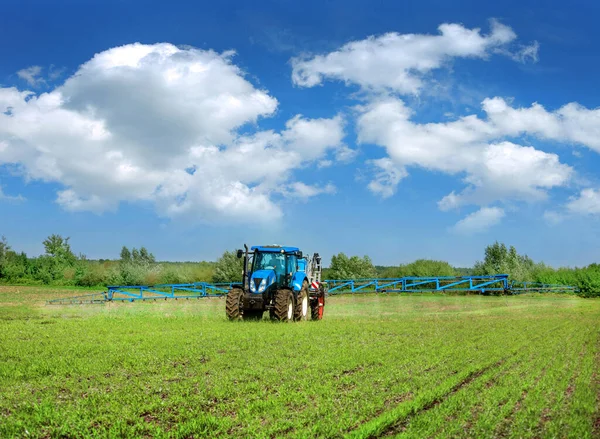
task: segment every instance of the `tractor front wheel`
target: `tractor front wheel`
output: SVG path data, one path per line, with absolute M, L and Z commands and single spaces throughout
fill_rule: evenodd
M 285 321 L 285 322 L 293 320 L 294 316 L 294 296 L 292 290 L 283 289 L 276 292 L 273 316 L 277 321 Z
M 241 311 L 243 300 L 243 291 L 238 288 L 233 288 L 227 293 L 226 304 L 226 314 L 228 319 L 232 321 L 237 320 L 242 320 L 242 309 Z
M 297 321 L 303 321 L 307 320 L 308 315 L 309 301 L 308 282 L 304 281 L 301 289 L 298 294 L 298 297 L 294 312 L 294 319 Z

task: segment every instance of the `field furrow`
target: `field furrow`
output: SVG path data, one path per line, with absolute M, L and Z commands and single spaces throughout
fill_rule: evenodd
M 484 375 L 471 386 L 464 388 L 449 397 L 433 410 L 426 413 L 419 413 L 405 425 L 403 432 L 397 437 L 458 437 L 464 434 L 473 437 L 472 427 L 481 416 L 488 417 L 491 408 L 493 414 L 497 412 L 503 401 L 499 397 L 499 391 L 507 380 L 515 376 L 519 377 L 529 371 L 533 359 L 537 358 L 537 354 L 544 346 L 540 336 L 535 336 L 516 349 L 511 357 L 504 361 L 501 367 L 490 371 Z M 486 395 L 485 399 L 479 396 Z

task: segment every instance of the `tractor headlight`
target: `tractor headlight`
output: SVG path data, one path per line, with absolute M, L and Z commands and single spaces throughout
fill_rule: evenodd
M 259 286 L 258 291 L 260 293 L 264 292 L 264 291 L 266 287 L 266 283 L 267 279 L 265 277 L 261 282 Z
M 256 292 L 256 288 L 255 283 L 253 279 L 251 279 L 250 282 L 250 290 L 253 294 L 254 293 Z

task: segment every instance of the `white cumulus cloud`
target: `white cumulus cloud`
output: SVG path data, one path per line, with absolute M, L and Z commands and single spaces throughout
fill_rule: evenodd
M 600 215 L 600 191 L 592 188 L 586 188 L 581 191 L 578 197 L 575 197 L 566 204 L 567 211 L 575 214 L 579 214 Z
M 131 44 L 101 52 L 82 65 L 76 73 L 51 92 L 38 95 L 13 88 L 0 88 L 0 164 L 17 164 L 25 178 L 58 183 L 64 187 L 57 194 L 57 202 L 68 210 L 87 210 L 97 212 L 116 209 L 121 201 L 144 201 L 154 203 L 159 213 L 169 217 L 185 216 L 200 220 L 258 221 L 282 215 L 276 197 L 280 186 L 294 183 L 293 170 L 334 158 L 338 150 L 343 152 L 344 122 L 341 117 L 311 119 L 298 115 L 288 121 L 283 132 L 261 131 L 240 135 L 239 128 L 257 123 L 260 118 L 273 115 L 278 105 L 277 100 L 248 81 L 241 70 L 232 62 L 233 53 L 177 47 L 170 44 Z
M 462 234 L 474 234 L 483 232 L 500 223 L 505 214 L 504 210 L 498 207 L 482 207 L 477 211 L 460 220 L 454 227 L 455 231 Z
M 485 99 L 482 103 L 482 108 L 486 113 L 490 124 L 494 126 L 499 135 L 506 135 L 515 136 L 525 133 L 534 134 L 544 139 L 577 143 L 585 146 L 600 153 L 600 109 L 589 109 L 577 103 L 568 103 L 555 111 L 549 112 L 542 105 L 535 103 L 526 108 L 513 108 L 502 98 L 496 97 Z
M 368 161 L 368 162 L 374 169 L 374 178 L 368 185 L 369 190 L 383 198 L 391 197 L 395 193 L 398 182 L 408 174 L 403 167 L 399 167 L 390 158 L 382 158 Z
M 582 145 L 600 152 L 600 110 L 586 108 L 576 103 L 569 103 L 551 112 L 537 102 L 528 107 L 515 107 L 506 99 L 499 97 L 486 98 L 481 102 L 484 117 L 468 114 L 449 122 L 417 123 L 418 116 L 399 96 L 417 94 L 430 82 L 431 72 L 449 65 L 452 60 L 462 58 L 487 59 L 494 54 L 506 56 L 517 62 L 537 62 L 540 46 L 536 40 L 528 44 L 519 43 L 515 32 L 508 26 L 491 19 L 491 29 L 486 33 L 477 28 L 470 29 L 460 24 L 445 23 L 439 26 L 437 34 L 403 34 L 394 32 L 350 42 L 331 52 L 292 59 L 292 81 L 300 87 L 314 87 L 328 80 L 341 81 L 348 85 L 356 85 L 362 92 L 363 104 L 357 107 L 357 132 L 359 144 L 383 146 L 389 157 L 368 162 L 373 176 L 367 188 L 384 198 L 394 195 L 398 183 L 407 175 L 411 166 L 460 177 L 464 184 L 463 188 L 449 188 L 449 193 L 438 202 L 440 210 L 450 210 L 466 205 L 487 206 L 494 203 L 516 200 L 528 202 L 546 200 L 551 189 L 568 185 L 573 180 L 574 170 L 560 161 L 559 155 L 536 149 L 523 137 L 529 135 L 545 140 Z
M 495 52 L 507 54 L 522 61 L 529 58 L 537 59 L 537 43 L 520 49 L 514 54 L 508 45 L 516 39 L 516 35 L 511 28 L 491 19 L 491 31 L 487 34 L 482 34 L 479 28 L 469 29 L 460 24 L 446 23 L 438 27 L 439 35 L 417 34 L 403 34 L 392 32 L 348 43 L 331 53 L 304 58 L 296 58 L 292 60 L 293 68 L 292 78 L 295 84 L 305 87 L 312 87 L 320 84 L 327 79 L 340 80 L 350 84 L 357 84 L 363 89 L 377 91 L 391 91 L 404 94 L 415 94 L 423 87 L 423 75 L 433 70 L 438 69 L 453 58 L 487 58 L 490 54 Z
M 294 182 L 287 187 L 284 193 L 291 197 L 294 197 L 306 200 L 306 199 L 322 194 L 336 194 L 336 188 L 333 184 L 329 183 L 323 186 L 313 185 L 308 185 L 302 182 Z
M 394 187 L 407 172 L 406 168 L 413 166 L 453 175 L 464 175 L 465 189 L 457 194 L 454 190 L 438 203 L 441 210 L 447 210 L 467 204 L 486 205 L 492 202 L 513 199 L 532 201 L 545 199 L 548 189 L 565 185 L 573 174 L 572 168 L 561 162 L 556 154 L 547 153 L 528 146 L 524 146 L 506 141 L 493 141 L 506 135 L 506 129 L 500 127 L 492 120 L 484 120 L 472 115 L 450 122 L 420 124 L 412 121 L 413 112 L 399 98 L 386 98 L 373 101 L 367 105 L 360 107 L 361 112 L 357 120 L 358 142 L 377 144 L 385 147 L 389 157 L 383 161 L 388 169 L 396 169 L 395 178 L 387 179 L 384 191 L 381 184 L 382 174 L 378 170 L 369 186 L 375 192 L 387 197 L 394 193 Z
M 588 188 L 583 188 L 577 195 L 571 196 L 565 204 L 552 210 L 548 210 L 544 212 L 544 218 L 549 224 L 554 225 L 577 216 L 587 216 L 600 217 L 600 189 Z

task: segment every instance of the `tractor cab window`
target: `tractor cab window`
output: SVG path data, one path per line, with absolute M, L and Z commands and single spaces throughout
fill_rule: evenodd
M 285 256 L 282 254 L 275 254 L 274 257 L 275 264 L 275 268 L 274 269 L 278 278 L 280 276 L 285 274 Z
M 271 253 L 256 253 L 254 260 L 254 264 L 253 271 L 264 270 L 274 270 L 274 261 Z
M 285 270 L 285 255 L 278 253 L 257 253 L 254 260 L 254 266 L 253 271 L 264 270 L 274 270 L 278 274 L 284 274 Z
M 256 253 L 254 259 L 253 271 L 264 270 L 271 270 L 275 271 L 277 282 L 282 284 L 285 283 L 286 275 L 293 275 L 297 270 L 297 257 L 293 255 L 278 253 Z
M 297 257 L 294 255 L 288 255 L 286 259 L 286 274 L 290 274 L 293 276 L 297 270 Z

